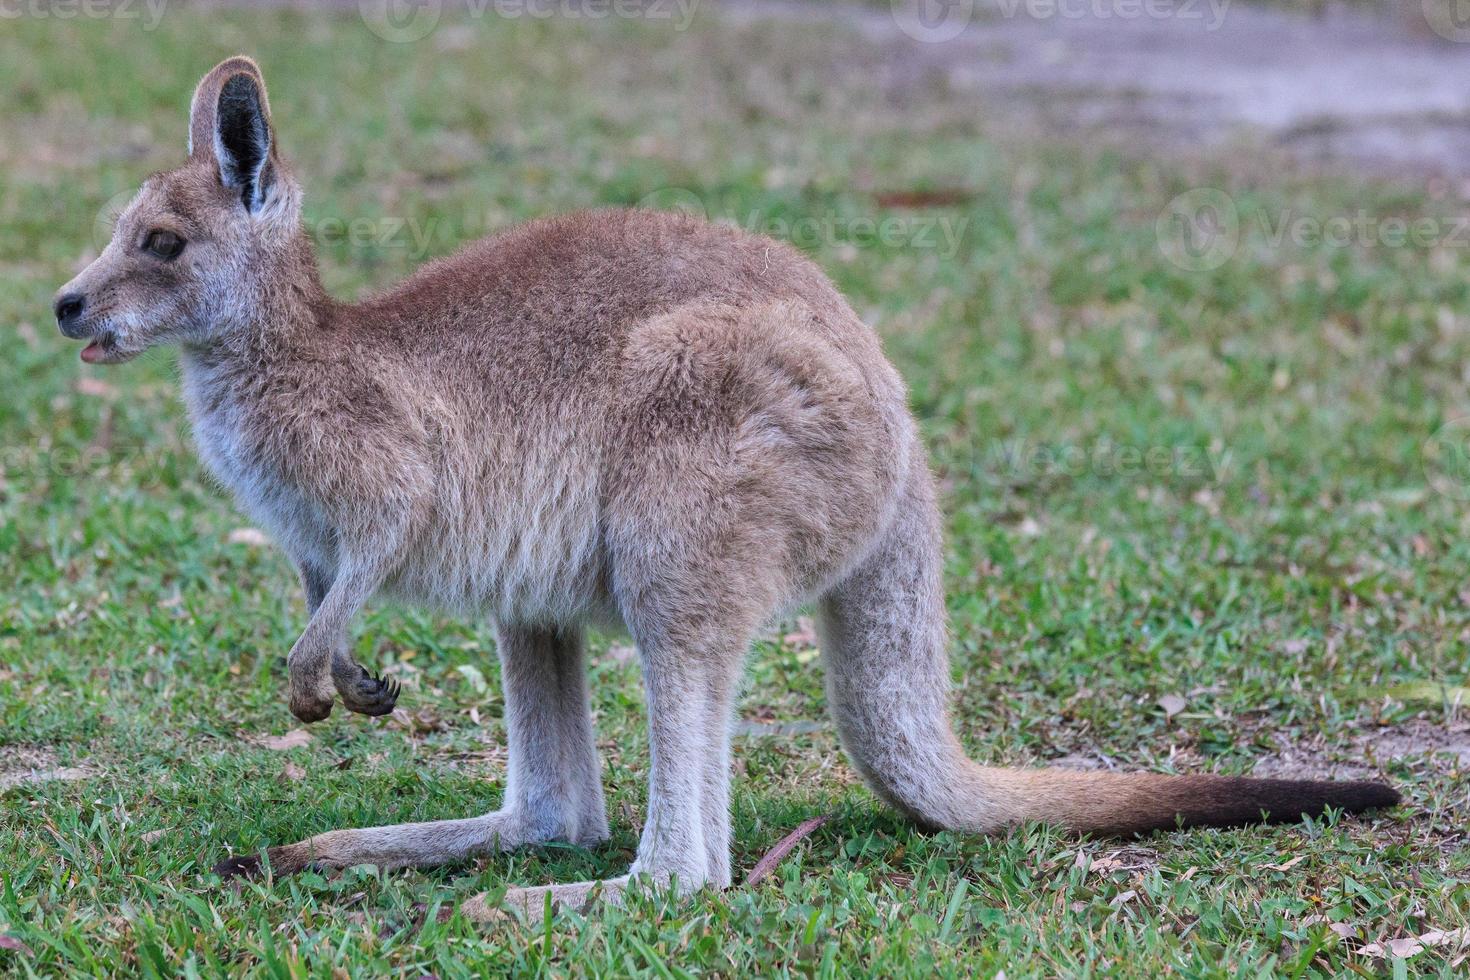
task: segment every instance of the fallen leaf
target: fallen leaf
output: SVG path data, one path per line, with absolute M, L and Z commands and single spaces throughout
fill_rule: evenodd
M 99 378 L 83 376 L 77 380 L 76 387 L 79 393 L 93 397 L 111 398 L 116 395 L 117 390 L 114 386 Z
M 242 527 L 231 531 L 228 536 L 228 543 L 235 544 L 242 544 L 253 547 L 262 547 L 269 544 L 269 538 L 261 530 L 251 527 Z
M 0 934 L 0 949 L 5 949 L 20 952 L 26 955 L 34 955 L 32 950 L 21 940 L 9 934 Z
M 1298 864 L 1305 859 L 1306 855 L 1302 854 L 1278 864 L 1269 864 L 1264 866 L 1267 870 L 1283 871 L 1287 871 Z
M 634 646 L 623 644 L 614 644 L 609 647 L 607 651 L 608 658 L 615 662 L 620 664 L 630 662 L 636 658 L 637 652 Z
M 296 729 L 283 735 L 259 736 L 247 739 L 258 746 L 277 751 L 283 751 L 304 746 L 312 742 L 312 736 L 304 729 Z
M 152 843 L 162 838 L 168 833 L 167 829 L 157 829 L 143 833 L 139 838 L 145 843 Z
M 1166 719 L 1171 718 L 1185 709 L 1187 703 L 1180 695 L 1168 694 L 1159 698 L 1156 703 L 1165 713 Z
M 429 708 L 425 707 L 411 713 L 402 708 L 395 708 L 389 716 L 389 721 L 411 735 L 444 731 L 447 727 L 444 721 Z
M 304 769 L 292 762 L 287 761 L 283 767 L 281 776 L 288 781 L 297 782 L 303 781 L 306 777 L 306 773 Z
M 770 874 L 800 841 L 831 820 L 833 815 L 829 813 L 803 822 L 781 840 L 756 863 L 745 880 L 745 886 L 753 886 Z
M 483 695 L 488 691 L 488 683 L 482 672 L 475 665 L 465 664 L 456 668 L 457 672 L 463 677 L 476 694 Z
M 1470 926 L 1446 931 L 1434 930 L 1416 937 L 1407 937 L 1391 940 L 1385 943 L 1371 943 L 1363 946 L 1360 952 L 1364 955 L 1382 958 L 1407 958 L 1415 955 L 1427 948 L 1435 948 L 1449 946 L 1470 945 Z
M 1136 897 L 1137 893 L 1135 890 L 1128 890 L 1118 895 L 1110 901 L 1110 905 L 1114 908 L 1119 908 Z
M 796 624 L 796 629 L 783 637 L 783 643 L 792 649 L 801 650 L 817 648 L 818 637 L 813 620 L 809 617 L 798 617 Z

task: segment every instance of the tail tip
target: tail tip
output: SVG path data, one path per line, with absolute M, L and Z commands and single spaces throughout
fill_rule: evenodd
M 1351 812 L 1390 808 L 1399 804 L 1403 798 L 1400 792 L 1386 783 L 1371 781 L 1356 781 L 1340 784 L 1342 791 L 1342 808 Z

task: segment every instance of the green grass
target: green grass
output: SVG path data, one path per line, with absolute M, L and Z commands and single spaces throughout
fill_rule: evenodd
M 1272 243 L 1279 214 L 1451 220 L 1465 206 L 1449 192 L 1295 175 L 1239 152 L 1211 164 L 1140 159 L 998 138 L 984 104 L 935 77 L 884 79 L 860 42 L 817 27 L 725 28 L 702 17 L 688 33 L 642 23 L 565 24 L 451 17 L 419 44 L 384 44 L 353 18 L 256 11 L 203 15 L 171 10 L 152 32 L 121 19 L 12 19 L 0 36 L 8 105 L 0 122 L 0 389 L 0 582 L 0 774 L 30 760 L 85 770 L 85 778 L 19 782 L 0 796 L 0 931 L 27 948 L 0 951 L 0 969 L 17 973 L 472 975 L 487 973 L 893 975 L 1450 975 L 1460 952 L 1434 948 L 1393 964 L 1362 954 L 1360 944 L 1458 927 L 1469 918 L 1465 762 L 1434 747 L 1470 744 L 1463 713 L 1437 685 L 1465 686 L 1470 554 L 1461 437 L 1424 445 L 1446 421 L 1470 415 L 1468 247 Z M 1166 771 L 1383 773 L 1408 794 L 1406 806 L 1376 819 L 1092 842 L 1033 827 L 991 840 L 917 832 L 877 805 L 841 759 L 810 652 L 774 636 L 755 651 L 741 712 L 747 719 L 823 722 L 814 733 L 740 738 L 733 797 L 738 875 L 807 816 L 836 814 L 758 887 L 558 917 L 544 928 L 474 926 L 451 912 L 480 890 L 621 873 L 635 847 L 647 765 L 638 670 L 597 637 L 594 692 L 614 833 L 604 849 L 546 848 L 454 868 L 222 884 L 206 870 L 223 855 L 343 826 L 472 815 L 496 806 L 504 776 L 503 731 L 488 625 L 378 608 L 358 624 L 357 655 L 405 679 L 404 720 L 333 716 L 305 747 L 275 752 L 256 741 L 296 727 L 284 707 L 284 657 L 305 617 L 294 575 L 276 549 L 230 542 L 242 522 L 193 456 L 168 353 L 109 371 L 83 367 L 49 322 L 51 294 L 89 253 L 105 202 L 181 158 L 191 85 L 215 60 L 243 49 L 265 65 L 283 149 L 304 183 L 328 286 L 342 296 L 390 283 L 424 259 L 507 222 L 593 205 L 697 202 L 713 215 L 793 234 L 878 329 L 903 373 L 944 488 L 957 724 L 978 759 L 1021 765 L 1060 759 Z M 1193 186 L 1227 190 L 1242 218 L 1243 245 L 1217 269 L 1190 273 L 1164 257 L 1155 222 L 1170 200 Z M 929 206 L 904 209 L 897 192 L 929 192 Z M 1110 871 L 1085 866 L 1126 846 Z

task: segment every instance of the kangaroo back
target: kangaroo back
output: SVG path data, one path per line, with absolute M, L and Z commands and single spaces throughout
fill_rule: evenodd
M 829 699 L 845 749 L 877 795 L 926 827 L 986 833 L 1029 820 L 1057 823 L 1079 831 L 1127 833 L 1187 826 L 1218 826 L 1298 819 L 1332 807 L 1351 812 L 1393 805 L 1400 796 L 1381 783 L 1306 781 L 1209 776 L 1091 773 L 1052 769 L 1026 770 L 981 767 L 968 759 L 952 730 L 948 713 L 948 671 L 939 522 L 930 475 L 921 460 L 915 459 L 891 524 L 863 564 L 822 598 L 819 620 Z

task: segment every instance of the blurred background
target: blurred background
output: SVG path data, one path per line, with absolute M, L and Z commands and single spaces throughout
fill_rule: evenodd
M 1453 0 L 1282 3 L 1277 0 L 368 0 L 325 3 L 0 0 L 0 468 L 0 969 L 53 973 L 467 974 L 488 972 L 959 975 L 1454 972 L 1470 904 L 1464 843 L 1470 474 L 1470 7 Z M 306 190 L 305 218 L 329 289 L 344 300 L 387 285 L 467 241 L 539 215 L 602 205 L 679 209 L 793 242 L 828 271 L 904 373 L 944 493 L 957 724 L 976 757 L 1011 764 L 1390 778 L 1410 799 L 1397 817 L 1284 830 L 1174 835 L 1128 845 L 1070 840 L 1036 828 L 991 841 L 921 834 L 878 808 L 846 767 L 827 719 L 810 622 L 775 624 L 752 656 L 735 784 L 736 868 L 747 869 L 792 826 L 821 811 L 835 816 L 761 888 L 562 921 L 544 933 L 480 932 L 449 914 L 460 897 L 503 885 L 620 874 L 634 848 L 646 755 L 636 657 L 621 636 L 595 637 L 594 688 L 616 836 L 597 853 L 554 848 L 456 869 L 302 877 L 223 890 L 204 870 L 222 855 L 342 826 L 470 815 L 493 807 L 505 773 L 497 674 L 489 625 L 385 607 L 362 619 L 355 653 L 408 688 L 392 719 L 341 718 L 297 732 L 283 704 L 284 658 L 305 618 L 290 565 L 214 486 L 194 457 L 169 351 L 111 371 L 80 364 L 49 318 L 53 291 L 95 256 L 142 178 L 183 161 L 189 95 L 208 67 L 239 52 L 263 65 L 281 150 Z

